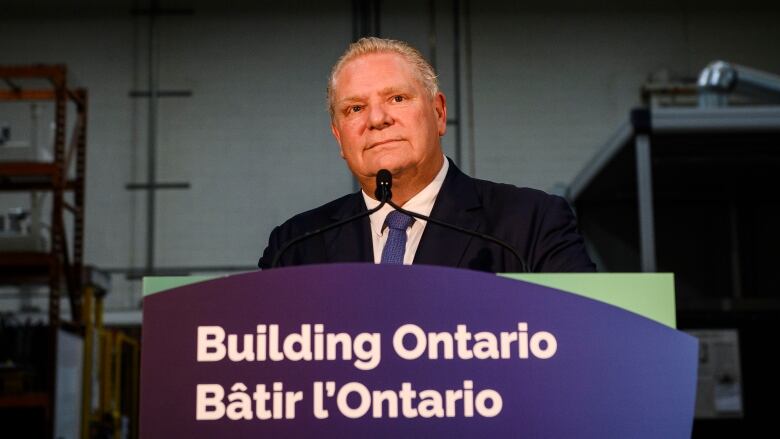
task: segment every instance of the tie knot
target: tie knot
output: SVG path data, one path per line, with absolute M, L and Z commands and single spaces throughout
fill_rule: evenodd
M 392 229 L 401 230 L 405 231 L 414 221 L 414 218 L 399 211 L 395 210 L 387 214 L 385 221 L 386 226 Z

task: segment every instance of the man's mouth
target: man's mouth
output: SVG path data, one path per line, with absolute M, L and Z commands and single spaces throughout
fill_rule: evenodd
M 403 140 L 404 139 L 386 139 L 388 140 L 384 140 L 372 143 L 367 149 L 370 149 L 386 144 Z

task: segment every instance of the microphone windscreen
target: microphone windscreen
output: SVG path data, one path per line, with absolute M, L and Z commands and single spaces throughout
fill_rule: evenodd
M 375 196 L 379 201 L 384 199 L 385 190 L 387 195 L 386 198 L 388 201 L 391 197 L 392 175 L 387 169 L 382 169 L 377 172 L 376 178 L 376 183 Z

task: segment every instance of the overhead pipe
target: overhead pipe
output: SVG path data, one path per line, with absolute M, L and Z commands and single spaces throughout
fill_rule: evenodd
M 736 91 L 756 95 L 770 95 L 780 98 L 780 76 L 770 73 L 747 67 L 718 60 L 711 63 L 701 71 L 697 82 L 700 92 L 699 107 L 725 106 L 728 102 L 728 95 Z

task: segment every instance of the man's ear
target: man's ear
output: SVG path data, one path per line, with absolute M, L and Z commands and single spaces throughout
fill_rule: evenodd
M 434 97 L 433 102 L 434 110 L 436 113 L 438 133 L 440 137 L 446 133 L 447 125 L 447 115 L 446 98 L 444 94 L 439 91 Z
M 340 134 L 337 129 L 334 122 L 331 122 L 331 130 L 332 134 L 336 140 L 339 145 L 340 151 L 340 155 L 342 158 L 346 158 L 345 157 L 340 137 Z

